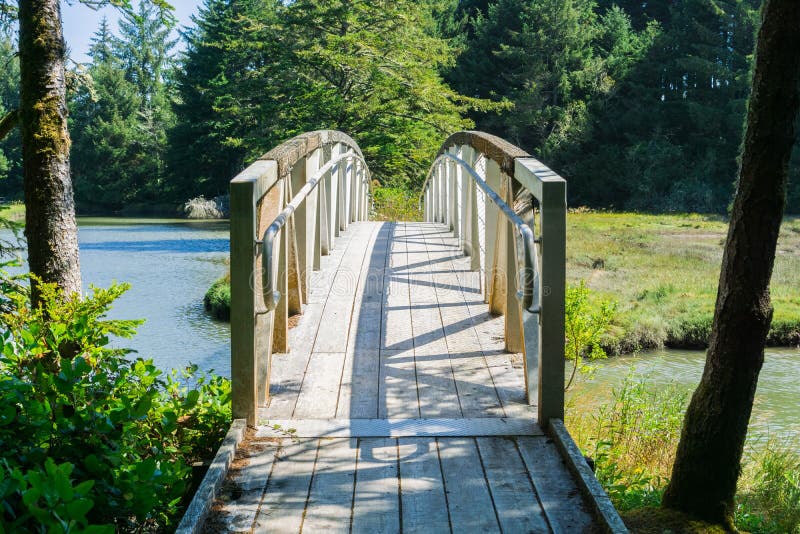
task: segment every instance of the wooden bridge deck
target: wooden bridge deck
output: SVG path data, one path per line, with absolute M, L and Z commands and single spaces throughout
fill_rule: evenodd
M 304 313 L 290 333 L 290 353 L 273 355 L 270 405 L 260 413 L 259 428 L 250 432 L 238 455 L 206 527 L 208 531 L 255 532 L 587 532 L 597 528 L 558 451 L 534 421 L 535 409 L 525 401 L 521 357 L 503 350 L 503 318 L 489 316 L 481 294 L 480 275 L 469 270 L 469 259 L 462 256 L 456 239 L 439 223 L 354 223 L 337 239 L 335 248 L 312 278 Z

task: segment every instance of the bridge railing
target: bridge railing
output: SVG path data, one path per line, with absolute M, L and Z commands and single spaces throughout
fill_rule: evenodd
M 230 183 L 231 241 L 231 356 L 232 408 L 234 418 L 246 418 L 249 425 L 255 426 L 259 407 L 265 406 L 269 399 L 271 356 L 273 352 L 289 352 L 288 333 L 289 316 L 301 312 L 306 301 L 311 272 L 320 268 L 321 257 L 333 250 L 336 238 L 352 222 L 368 219 L 370 210 L 370 176 L 359 147 L 349 136 L 337 131 L 324 130 L 306 133 L 287 141 L 266 154 L 234 178 Z
M 546 425 L 551 418 L 564 419 L 564 399 L 566 182 L 552 170 L 514 145 L 489 134 L 468 131 L 453 134 L 443 144 L 424 184 L 421 199 L 425 221 L 445 223 L 460 240 L 465 254 L 471 256 L 471 269 L 481 272 L 482 293 L 491 313 L 505 316 L 505 344 L 507 351 L 523 353 L 526 393 L 529 403 L 537 405 L 539 423 Z

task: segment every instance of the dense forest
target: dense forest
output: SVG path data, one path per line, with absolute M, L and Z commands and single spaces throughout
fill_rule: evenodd
M 629 210 L 725 212 L 733 194 L 758 13 L 756 0 L 681 1 L 646 3 L 623 0 L 439 0 L 351 1 L 205 0 L 191 28 L 180 31 L 186 46 L 178 53 L 171 20 L 147 3 L 125 16 L 116 29 L 103 22 L 93 38 L 89 64 L 74 65 L 69 79 L 73 174 L 79 210 L 85 213 L 168 212 L 191 197 L 224 195 L 229 179 L 253 159 L 281 141 L 310 129 L 330 128 L 348 131 L 361 145 L 376 178 L 384 185 L 414 191 L 420 184 L 435 151 L 449 132 L 472 127 L 500 135 L 539 157 L 569 180 L 570 205 Z M 16 107 L 18 74 L 14 34 L 0 35 L 0 114 Z M 21 197 L 20 136 L 14 132 L 0 142 L 0 197 Z M 800 212 L 800 150 L 795 150 L 786 211 Z

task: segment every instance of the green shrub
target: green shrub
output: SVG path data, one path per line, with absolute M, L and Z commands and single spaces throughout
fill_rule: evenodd
M 14 311 L 0 315 L 0 450 L 0 532 L 123 532 L 164 531 L 174 524 L 184 503 L 193 460 L 210 455 L 222 440 L 230 418 L 230 382 L 218 377 L 199 375 L 193 367 L 182 374 L 164 374 L 149 360 L 127 358 L 130 351 L 108 347 L 111 336 L 128 338 L 134 335 L 138 321 L 107 320 L 106 316 L 112 304 L 129 286 L 116 284 L 108 289 L 92 288 L 89 297 L 66 297 L 53 285 L 41 284 L 43 305 L 32 310 L 22 289 L 8 295 Z
M 230 280 L 229 275 L 215 281 L 206 293 L 204 297 L 204 307 L 215 319 L 230 321 L 230 302 L 231 298 L 230 287 Z
M 570 387 L 578 370 L 590 374 L 593 368 L 583 363 L 584 359 L 594 360 L 606 358 L 606 353 L 601 344 L 604 335 L 613 318 L 615 311 L 615 306 L 612 301 L 595 298 L 591 298 L 590 291 L 582 280 L 577 286 L 571 286 L 566 289 L 565 304 L 565 330 L 566 338 L 565 353 L 566 359 L 573 361 L 573 368 L 565 389 Z
M 373 205 L 375 212 L 374 220 L 395 221 L 420 221 L 422 217 L 419 204 L 419 193 L 398 187 L 375 187 L 372 192 L 373 196 Z
M 594 459 L 597 477 L 617 508 L 622 512 L 639 510 L 639 514 L 623 513 L 623 517 L 641 519 L 654 512 L 653 507 L 660 506 L 663 493 L 668 483 L 679 439 L 685 409 L 689 398 L 688 391 L 675 385 L 655 387 L 644 377 L 635 378 L 632 369 L 621 385 L 613 390 L 611 400 L 599 406 L 592 412 L 577 410 L 575 399 L 567 399 L 567 422 L 570 432 L 583 452 Z M 795 438 L 782 441 L 752 441 L 744 462 L 742 475 L 739 480 L 735 521 L 737 528 L 756 534 L 800 534 L 800 459 Z

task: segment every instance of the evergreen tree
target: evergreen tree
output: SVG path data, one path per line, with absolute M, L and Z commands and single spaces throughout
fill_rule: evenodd
M 168 40 L 172 24 L 158 8 L 142 2 L 136 13 L 126 12 L 120 22 L 120 37 L 114 36 L 104 19 L 91 41 L 89 53 L 91 60 L 88 70 L 92 82 L 90 87 L 81 87 L 73 98 L 71 123 L 74 139 L 72 151 L 76 197 L 81 209 L 95 211 L 118 211 L 127 207 L 142 210 L 148 204 L 162 201 L 166 184 L 164 163 L 167 147 L 166 131 L 174 124 L 169 73 L 172 69 L 170 52 L 176 42 Z
M 471 124 L 460 117 L 466 106 L 479 104 L 452 91 L 442 80 L 438 70 L 454 55 L 447 42 L 438 36 L 430 2 L 384 1 L 367 3 L 338 0 L 323 3 L 301 0 L 290 3 L 274 2 L 206 0 L 196 21 L 198 29 L 189 31 L 187 55 L 179 82 L 181 101 L 177 109 L 180 123 L 171 134 L 174 150 L 172 166 L 178 184 L 192 180 L 206 195 L 224 192 L 231 177 L 249 161 L 287 138 L 313 129 L 340 129 L 354 136 L 364 151 L 373 172 L 384 181 L 400 184 L 420 182 L 437 147 L 447 134 Z
M 20 198 L 22 194 L 21 144 L 19 129 L 15 127 L 9 130 L 5 136 L 0 136 L 0 196 L 11 198 Z M 0 32 L 0 120 L 19 107 L 19 65 L 13 42 L 9 34 Z
M 741 137 L 745 101 L 748 95 L 749 56 L 753 47 L 753 34 L 757 21 L 753 2 L 741 0 L 720 1 L 712 4 L 698 0 L 683 0 L 671 6 L 661 30 L 647 51 L 620 82 L 611 98 L 592 110 L 591 128 L 584 142 L 559 155 L 557 159 L 571 181 L 572 203 L 621 208 L 666 211 L 724 211 L 730 202 L 736 171 L 736 158 Z
M 284 52 L 278 39 L 278 1 L 236 0 L 206 0 L 193 20 L 196 26 L 186 31 L 187 48 L 181 68 L 177 75 L 178 101 L 175 110 L 178 119 L 170 134 L 170 167 L 177 189 L 173 194 L 178 200 L 199 194 L 211 196 L 227 192 L 229 180 L 250 161 L 261 155 L 287 135 L 279 116 L 282 104 L 287 115 L 292 113 L 297 102 L 290 91 L 293 75 L 285 64 Z
M 504 112 L 476 115 L 478 127 L 506 138 L 524 148 L 542 153 L 542 157 L 551 158 L 564 145 L 585 137 L 589 118 L 588 109 L 594 100 L 604 100 L 615 84 L 615 76 L 622 75 L 652 38 L 652 31 L 634 33 L 628 20 L 618 8 L 602 18 L 597 16 L 594 3 L 588 0 L 544 0 L 537 2 L 522 0 L 500 0 L 488 6 L 485 16 L 479 12 L 474 22 L 474 37 L 468 40 L 466 50 L 449 76 L 458 90 L 480 98 L 508 99 L 514 106 Z
M 429 3 L 409 0 L 379 1 L 366 3 L 343 0 L 324 2 L 298 0 L 287 5 L 285 35 L 291 40 L 287 47 L 298 78 L 304 82 L 296 105 L 297 131 L 319 128 L 339 129 L 352 134 L 363 149 L 373 172 L 385 183 L 414 186 L 420 184 L 435 151 L 448 134 L 472 125 L 460 117 L 472 106 L 482 107 L 485 103 L 459 95 L 444 83 L 439 71 L 451 63 L 453 51 L 446 41 L 437 36 L 437 26 Z
M 128 203 L 137 201 L 141 197 L 147 176 L 142 173 L 141 168 L 150 166 L 146 155 L 141 149 L 138 122 L 142 99 L 133 83 L 127 80 L 121 61 L 110 49 L 111 35 L 105 18 L 94 37 L 89 53 L 92 62 L 88 70 L 93 84 L 79 88 L 71 103 L 71 126 L 74 138 L 72 147 L 73 175 L 78 203 L 85 208 L 103 211 L 119 211 Z

